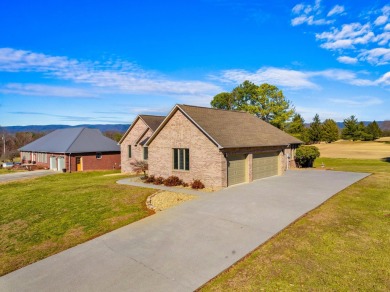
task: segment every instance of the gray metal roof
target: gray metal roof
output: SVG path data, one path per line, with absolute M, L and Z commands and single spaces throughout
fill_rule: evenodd
M 35 141 L 24 146 L 18 150 L 23 151 L 56 153 L 76 153 L 99 152 L 119 152 L 120 148 L 117 142 L 104 136 L 99 129 L 79 128 L 69 128 L 56 130 Z

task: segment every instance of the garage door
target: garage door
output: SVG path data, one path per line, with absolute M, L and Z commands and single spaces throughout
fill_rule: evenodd
M 234 185 L 235 184 L 242 183 L 246 181 L 246 170 L 245 172 L 246 166 L 246 155 L 229 155 L 228 158 L 228 186 Z
M 253 180 L 271 176 L 278 175 L 278 154 L 277 152 L 273 152 L 271 153 L 262 153 L 254 154 L 253 157 L 252 170 L 252 174 Z

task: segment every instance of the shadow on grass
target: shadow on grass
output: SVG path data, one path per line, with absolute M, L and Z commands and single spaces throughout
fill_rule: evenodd
M 387 162 L 390 163 L 390 157 L 386 157 L 381 159 L 383 162 Z

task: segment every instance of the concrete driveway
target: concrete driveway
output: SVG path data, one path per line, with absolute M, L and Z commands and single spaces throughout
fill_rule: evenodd
M 288 171 L 285 176 L 268 178 L 248 184 L 234 186 L 215 193 L 200 196 L 197 200 L 185 202 L 181 205 L 159 213 L 75 247 L 4 276 L 0 280 L 0 291 L 191 291 L 197 288 L 227 268 L 301 216 L 319 205 L 336 193 L 353 183 L 367 176 L 369 174 L 310 170 L 308 171 Z
M 17 172 L 8 174 L 4 174 L 0 175 L 0 183 L 2 183 L 27 179 L 44 176 L 58 173 L 51 170 L 34 170 L 36 171 Z

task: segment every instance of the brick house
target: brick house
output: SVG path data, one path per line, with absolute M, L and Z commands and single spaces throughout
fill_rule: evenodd
M 148 160 L 148 148 L 143 146 L 144 145 L 161 123 L 164 120 L 165 116 L 145 115 L 138 115 L 133 122 L 129 128 L 123 136 L 119 142 L 121 149 L 121 168 L 122 172 L 129 173 L 134 172 L 130 163 L 136 160 Z
M 176 105 L 149 138 L 144 142 L 144 147 L 148 147 L 148 153 L 149 175 L 161 176 L 165 178 L 174 175 L 179 177 L 185 181 L 190 182 L 195 179 L 199 179 L 207 186 L 224 187 L 251 181 L 269 176 L 282 175 L 288 167 L 290 160 L 294 160 L 295 150 L 302 142 L 277 128 L 246 112 L 232 111 L 185 105 Z
M 116 142 L 106 137 L 97 129 L 92 129 L 81 127 L 79 128 L 69 128 L 56 130 L 20 148 L 21 159 L 22 163 L 35 164 L 48 169 L 59 171 L 63 170 L 70 171 L 104 170 L 117 169 L 120 167 L 120 148 Z

